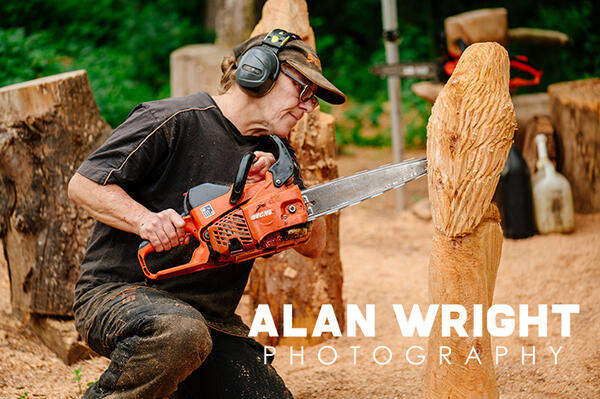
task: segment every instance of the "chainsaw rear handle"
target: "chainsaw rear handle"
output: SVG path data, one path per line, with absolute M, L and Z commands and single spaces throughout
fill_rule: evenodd
M 198 240 L 200 244 L 194 252 L 189 262 L 183 265 L 176 266 L 153 273 L 150 271 L 146 263 L 146 256 L 156 251 L 154 247 L 150 241 L 144 240 L 140 245 L 138 249 L 138 257 L 142 270 L 147 278 L 154 280 L 179 276 L 180 275 L 190 273 L 194 271 L 215 267 L 211 265 L 207 265 L 210 253 L 208 246 L 199 236 L 199 232 L 194 223 L 190 215 L 184 216 L 185 226 L 184 228 L 186 233 L 184 237 L 188 237 L 192 235 Z

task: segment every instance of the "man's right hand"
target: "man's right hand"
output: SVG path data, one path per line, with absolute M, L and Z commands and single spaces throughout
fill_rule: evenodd
M 181 244 L 188 244 L 189 238 L 185 238 L 185 221 L 177 212 L 172 209 L 167 209 L 157 213 L 149 212 L 144 215 L 139 222 L 138 235 L 143 239 L 150 241 L 156 252 L 160 252 L 168 250 Z

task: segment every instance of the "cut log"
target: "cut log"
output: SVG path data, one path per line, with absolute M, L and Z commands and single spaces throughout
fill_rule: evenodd
M 446 18 L 444 22 L 447 43 L 447 47 L 450 52 L 457 55 L 461 54 L 461 50 L 458 44 L 458 39 L 461 39 L 468 45 L 479 42 L 490 41 L 494 41 L 506 46 L 508 33 L 507 9 L 503 8 L 495 8 L 493 9 L 481 9 L 467 12 Z
M 570 182 L 573 190 L 574 211 L 582 213 L 592 213 L 600 211 L 600 78 L 594 78 L 576 81 L 560 83 L 549 86 L 548 91 L 550 99 L 552 122 L 556 132 L 559 149 L 561 171 Z
M 232 49 L 228 47 L 209 44 L 195 44 L 180 48 L 171 53 L 170 60 L 170 69 L 171 97 L 185 96 L 199 91 L 203 91 L 213 95 L 217 94 L 222 73 L 221 66 L 222 58 L 232 55 Z
M 550 45 L 561 46 L 566 44 L 570 41 L 568 35 L 558 31 L 541 29 L 520 27 L 521 28 L 513 28 L 508 30 L 508 38 L 511 43 L 523 43 L 539 45 Z
M 527 125 L 526 131 L 524 139 L 522 155 L 526 162 L 529 170 L 530 176 L 534 176 L 536 169 L 536 165 L 538 158 L 538 153 L 535 138 L 537 134 L 544 134 L 547 138 L 547 150 L 549 159 L 551 160 L 557 170 L 557 159 L 556 142 L 554 136 L 554 131 L 550 117 L 547 115 L 536 115 L 531 119 Z
M 430 302 L 437 304 L 458 304 L 464 306 L 468 314 L 464 327 L 470 337 L 459 337 L 455 330 L 449 337 L 442 337 L 440 316 L 436 320 L 429 339 L 425 375 L 424 398 L 499 398 L 494 372 L 489 333 L 483 328 L 482 337 L 473 337 L 473 305 L 480 304 L 483 312 L 483 326 L 487 326 L 485 315 L 492 302 L 495 280 L 501 252 L 502 240 L 498 210 L 491 202 L 500 174 L 507 157 L 516 125 L 515 115 L 509 93 L 509 61 L 507 51 L 498 43 L 478 43 L 468 47 L 460 59 L 456 69 L 434 104 L 427 128 L 428 185 L 435 231 L 429 267 Z M 438 360 L 441 345 L 451 348 L 450 364 Z M 473 358 L 473 351 L 477 354 L 481 364 Z
M 216 37 L 215 44 L 219 46 L 231 48 L 247 39 L 249 35 L 256 23 L 257 17 L 256 0 L 219 0 L 219 4 L 216 12 L 215 21 L 216 19 L 215 27 Z
M 83 160 L 99 143 L 105 140 L 111 130 L 99 113 L 85 71 L 76 71 L 0 88 L 0 236 L 3 242 L 10 275 L 12 314 L 22 318 L 29 313 L 48 315 L 68 316 L 72 314 L 73 292 L 93 220 L 67 198 L 67 183 Z
M 231 56 L 233 47 L 247 39 L 257 20 L 256 0 L 210 0 L 206 5 L 207 19 L 211 17 L 210 24 L 216 31 L 215 44 L 196 44 L 185 46 L 174 51 L 170 57 L 170 71 L 171 97 L 185 96 L 201 90 L 215 96 L 218 92 L 221 73 L 221 63 L 224 57 Z
M 70 365 L 80 361 L 97 355 L 94 351 L 90 349 L 80 337 L 75 328 L 73 320 L 60 320 L 55 318 L 32 315 L 27 324 L 28 328 L 36 334 L 44 344 L 56 354 L 65 364 Z
M 292 304 L 294 311 L 294 327 L 306 327 L 309 335 L 316 321 L 322 304 L 332 304 L 340 326 L 344 325 L 345 316 L 342 295 L 343 274 L 339 251 L 339 215 L 330 215 L 325 217 L 327 228 L 327 243 L 322 255 L 317 260 L 304 257 L 294 251 L 287 251 L 267 259 L 258 260 L 256 265 L 253 269 L 247 291 L 250 309 L 255 309 L 257 304 L 269 304 L 274 320 L 280 331 L 282 326 L 283 304 Z M 292 131 L 290 141 L 302 170 L 302 177 L 307 186 L 336 178 L 338 174 L 335 158 L 335 121 L 333 117 L 323 113 L 318 108 L 310 114 L 305 114 Z M 284 29 L 295 33 L 314 48 L 314 34 L 309 24 L 307 6 L 305 0 L 268 0 L 264 6 L 262 17 L 252 34 L 271 31 L 276 28 Z M 276 344 L 311 345 L 321 342 L 330 337 L 284 338 L 260 336 L 256 337 L 263 343 L 272 345 Z

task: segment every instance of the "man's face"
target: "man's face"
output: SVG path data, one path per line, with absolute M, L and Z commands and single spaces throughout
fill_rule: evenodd
M 316 91 L 317 86 L 294 69 L 285 65 L 281 65 L 285 72 L 280 73 L 278 78 L 273 88 L 264 98 L 264 118 L 270 134 L 274 134 L 283 138 L 287 137 L 292 129 L 303 114 L 314 110 L 318 104 L 316 97 L 312 97 L 303 102 L 299 96 L 304 88 L 305 98 L 311 89 L 313 93 Z

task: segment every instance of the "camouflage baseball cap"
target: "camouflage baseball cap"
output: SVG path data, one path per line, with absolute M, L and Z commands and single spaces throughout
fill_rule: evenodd
M 305 77 L 318 86 L 316 96 L 329 103 L 334 104 L 341 104 L 345 102 L 346 98 L 344 94 L 323 76 L 321 67 L 321 63 L 314 49 L 301 40 L 290 40 L 279 50 L 278 55 L 280 62 L 285 62 L 296 70 Z M 267 33 L 263 33 L 255 36 L 236 46 L 233 51 L 237 62 L 246 51 L 251 48 L 261 44 Z

